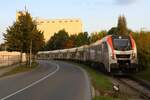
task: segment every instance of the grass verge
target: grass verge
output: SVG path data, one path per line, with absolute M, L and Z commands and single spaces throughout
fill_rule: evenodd
M 88 73 L 90 77 L 93 88 L 94 86 L 95 92 L 95 98 L 94 96 L 93 100 L 118 100 L 118 99 L 113 97 L 113 93 L 112 88 L 113 85 L 109 78 L 105 75 L 101 73 L 100 72 L 95 70 L 91 68 L 89 67 L 91 66 L 81 64 L 77 64 L 80 66 L 85 69 Z
M 11 66 L 2 66 L 1 65 L 0 70 L 3 69 L 10 67 Z
M 18 66 L 13 69 L 10 71 L 5 73 L 1 76 L 0 77 L 9 76 L 10 75 L 17 74 L 22 72 L 26 72 L 31 70 L 37 67 L 38 65 L 38 63 L 37 62 L 33 62 L 31 66 L 32 67 L 24 65 Z
M 3 66 L 0 67 L 0 71 L 2 69 L 8 68 L 16 64 L 17 64 L 19 63 L 15 63 L 15 64 Z

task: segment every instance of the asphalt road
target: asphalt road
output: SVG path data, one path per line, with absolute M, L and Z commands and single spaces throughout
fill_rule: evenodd
M 7 77 L 0 79 L 0 100 L 91 100 L 90 86 L 88 78 L 86 72 L 78 67 L 79 66 L 68 63 L 60 61 L 39 61 L 40 65 L 38 68 L 30 72 L 25 73 L 11 76 L 12 77 Z

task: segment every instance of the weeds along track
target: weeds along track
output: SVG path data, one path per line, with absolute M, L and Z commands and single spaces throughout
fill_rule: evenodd
M 138 81 L 133 79 L 129 76 L 130 77 L 118 77 L 120 78 L 117 77 L 116 79 L 123 84 L 124 84 L 133 90 L 137 91 L 143 99 L 148 100 L 150 100 L 150 89 L 148 88 L 146 88 L 148 87 L 142 84 Z

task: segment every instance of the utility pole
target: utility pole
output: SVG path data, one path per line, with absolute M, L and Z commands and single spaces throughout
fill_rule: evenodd
M 32 43 L 33 45 L 32 41 L 32 37 L 34 36 L 31 36 L 30 47 L 30 68 L 32 64 Z M 35 28 L 35 25 L 32 30 L 32 32 Z
M 31 68 L 32 60 L 32 40 L 31 38 L 30 49 L 30 66 Z

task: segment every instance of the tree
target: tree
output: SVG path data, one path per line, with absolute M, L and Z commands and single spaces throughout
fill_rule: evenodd
M 69 37 L 68 33 L 63 29 L 64 30 L 61 30 L 57 33 L 54 34 L 47 43 L 45 48 L 46 50 L 50 50 L 63 49 L 65 48 L 65 44 L 67 40 L 68 42 Z
M 27 62 L 28 64 L 28 60 L 32 58 L 29 58 L 29 54 L 30 48 L 31 46 L 34 54 L 41 48 L 44 43 L 44 37 L 42 32 L 37 29 L 37 27 L 36 22 L 32 19 L 31 15 L 27 11 L 23 12 L 20 11 L 20 16 L 19 16 L 17 21 L 13 23 L 13 25 L 7 28 L 6 33 L 4 33 L 4 36 L 5 42 L 7 46 L 7 50 L 12 51 L 17 51 L 21 52 L 21 60 L 22 58 L 22 53 L 26 53 L 27 55 Z
M 32 39 L 32 49 L 33 47 L 32 52 L 34 54 L 36 54 L 38 51 L 43 49 L 45 44 L 44 39 L 44 37 L 43 32 L 37 30 L 36 35 L 35 33 Z
M 64 48 L 71 48 L 75 47 L 75 44 L 73 40 L 70 39 L 68 40 L 64 43 Z
M 20 27 L 18 22 L 14 23 L 12 23 L 14 24 L 6 29 L 6 33 L 4 33 L 5 44 L 7 45 L 7 50 L 10 51 L 24 51 L 20 48 L 22 48 L 23 41 L 22 43 L 23 39 L 21 39 L 21 35 L 19 27 Z
M 126 18 L 123 16 L 119 16 L 118 20 L 118 24 L 117 29 L 119 35 L 128 35 L 129 34 L 128 31 L 126 22 Z
M 117 27 L 113 27 L 108 31 L 108 35 L 114 35 L 112 34 L 117 35 L 127 35 L 131 32 L 133 31 L 127 28 L 126 18 L 123 16 L 119 16 L 118 19 L 118 23 Z
M 0 44 L 0 51 L 4 51 L 6 47 L 4 43 Z
M 84 32 L 82 32 L 77 35 L 76 34 L 72 35 L 69 36 L 67 32 L 64 30 L 60 30 L 59 32 L 54 34 L 46 44 L 45 49 L 46 50 L 53 50 L 60 49 L 71 48 L 81 46 L 87 44 L 89 44 L 89 37 L 87 32 L 82 33 Z
M 89 37 L 87 32 L 82 32 L 78 34 L 76 41 L 77 43 L 76 44 L 77 46 L 81 46 L 84 45 L 89 44 Z
M 108 32 L 107 34 L 110 35 L 114 34 L 114 35 L 118 34 L 118 30 L 117 27 L 112 27 Z
M 92 33 L 90 37 L 90 43 L 92 43 L 96 42 L 96 41 L 101 39 L 100 35 L 97 33 Z
M 75 34 L 71 35 L 70 34 L 69 38 L 65 43 L 65 48 L 70 48 L 77 47 L 77 35 Z
M 103 30 L 99 32 L 98 33 L 100 37 L 101 38 L 105 37 L 107 35 L 107 31 L 105 30 Z
M 90 37 L 90 41 L 89 39 L 90 43 L 92 43 L 96 42 L 96 41 L 101 39 L 102 38 L 106 36 L 107 32 L 106 30 L 102 30 L 102 31 L 94 33 L 91 33 Z

